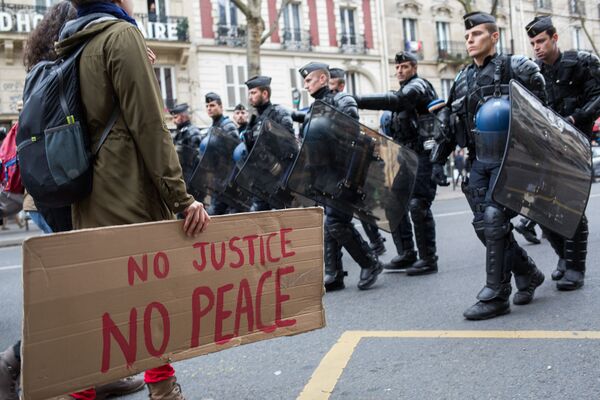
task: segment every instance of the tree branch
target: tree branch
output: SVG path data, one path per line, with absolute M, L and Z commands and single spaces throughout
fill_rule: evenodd
M 278 27 L 279 25 L 279 21 L 284 10 L 291 1 L 292 0 L 282 0 L 282 3 L 278 12 L 275 20 L 269 29 L 268 32 L 263 35 L 260 41 L 261 45 L 265 43 L 266 41 L 273 33 Z
M 463 7 L 465 11 L 465 13 L 469 13 L 472 11 L 471 2 L 470 0 L 457 0 Z
M 594 43 L 593 39 L 585 24 L 586 20 L 580 10 L 579 15 L 579 16 L 581 23 L 582 28 L 591 45 L 594 52 L 598 57 L 599 54 L 598 49 Z
M 247 19 L 250 13 L 250 12 L 247 5 L 245 4 L 240 0 L 231 0 L 234 4 Z
M 496 17 L 498 7 L 499 3 L 499 0 L 493 0 L 492 5 L 491 11 L 490 14 L 495 17 Z

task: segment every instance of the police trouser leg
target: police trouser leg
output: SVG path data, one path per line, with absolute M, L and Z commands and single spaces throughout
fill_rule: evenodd
M 425 199 L 419 198 L 412 198 L 409 203 L 409 207 L 414 228 L 416 242 L 420 259 L 411 266 L 407 271 L 407 275 L 422 275 L 437 272 L 438 268 L 437 263 L 435 229 L 435 224 L 430 207 L 432 204 Z
M 380 255 L 384 253 L 386 249 L 384 244 L 385 238 L 381 235 L 377 226 L 363 221 L 361 221 L 362 226 L 369 240 L 369 247 L 375 254 Z
M 557 282 L 557 290 L 574 290 L 583 286 L 586 267 L 588 231 L 588 224 L 586 216 L 584 214 L 573 238 L 565 240 L 565 266 L 566 268 L 564 276 Z
M 412 229 L 412 224 L 409 217 L 408 210 L 401 216 L 400 223 L 396 229 L 392 231 L 392 236 L 398 255 L 392 258 L 390 262 L 385 264 L 384 267 L 387 270 L 405 270 L 417 261 L 417 255 L 414 245 Z
M 324 284 L 326 291 L 332 291 L 344 289 L 344 277 L 348 274 L 343 270 L 341 246 L 331 234 L 328 225 L 325 225 L 325 233 L 324 237 L 325 243 L 325 271 Z
M 508 300 L 511 292 L 511 286 L 510 281 L 511 277 L 509 265 L 506 261 L 506 256 L 505 251 L 507 247 L 508 235 L 510 231 L 510 224 L 508 218 L 502 210 L 494 205 L 488 205 L 485 209 L 483 216 L 484 237 L 486 244 L 486 283 L 484 287 L 477 296 L 479 301 L 464 312 L 465 318 L 473 320 L 479 320 L 491 318 L 510 312 L 510 308 Z
M 211 215 L 222 215 L 227 214 L 229 208 L 228 204 L 223 201 L 217 196 L 213 196 L 211 200 L 211 204 L 208 212 L 210 216 Z
M 330 234 L 350 255 L 359 265 L 361 269 L 360 279 L 358 285 L 359 289 L 367 289 L 371 287 L 377 279 L 377 275 L 381 272 L 383 268 L 376 255 L 370 251 L 368 245 L 363 239 L 352 223 L 352 217 L 335 211 L 329 211 L 327 215 L 326 223 Z

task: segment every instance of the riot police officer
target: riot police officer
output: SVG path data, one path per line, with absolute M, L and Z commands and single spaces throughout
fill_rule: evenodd
M 434 143 L 432 117 L 428 106 L 438 98 L 430 82 L 417 75 L 417 58 L 409 52 L 400 52 L 395 55 L 396 75 L 400 83 L 400 88 L 397 92 L 362 96 L 356 97 L 359 108 L 392 111 L 391 121 L 388 128 L 393 139 L 401 144 L 410 148 L 418 154 L 418 166 L 415 186 L 409 203 L 410 219 L 407 210 L 402 214 L 398 227 L 393 227 L 392 236 L 399 254 L 383 267 L 390 270 L 407 269 L 407 275 L 420 275 L 438 272 L 435 235 L 435 224 L 431 210 L 431 205 L 435 197 L 437 185 L 432 179 L 432 163 L 430 159 L 430 153 Z M 414 249 L 413 234 L 413 224 L 419 259 Z
M 385 238 L 381 235 L 377 226 L 361 221 L 361 223 L 366 234 L 369 239 L 369 246 L 377 255 L 381 255 L 386 252 L 384 241 L 385 243 Z M 346 82 L 345 75 L 345 70 L 338 68 L 329 68 L 330 77 L 328 85 L 330 90 L 334 93 L 339 93 L 344 91 Z
M 268 119 L 282 126 L 289 132 L 291 136 L 294 136 L 293 123 L 291 116 L 291 112 L 284 107 L 271 103 L 271 77 L 265 76 L 254 76 L 245 82 L 248 89 L 248 103 L 256 110 L 251 116 L 246 130 L 242 133 L 242 138 L 249 153 L 252 149 L 255 142 L 259 136 L 262 124 Z M 251 211 L 260 211 L 269 210 L 273 208 L 269 203 L 258 198 L 254 198 Z
M 474 320 L 492 318 L 510 312 L 509 297 L 511 293 L 511 271 L 515 278 L 517 292 L 513 297 L 514 305 L 524 305 L 532 301 L 536 288 L 544 282 L 544 276 L 524 250 L 517 243 L 513 236 L 510 220 L 515 214 L 492 200 L 492 189 L 500 169 L 506 140 L 510 113 L 507 85 L 512 78 L 517 80 L 539 97 L 544 98 L 544 79 L 535 63 L 520 55 L 507 56 L 495 53 L 499 32 L 493 16 L 479 11 L 464 15 L 466 47 L 474 62 L 464 68 L 455 79 L 446 107 L 438 114 L 447 129 L 442 129 L 432 156 L 433 161 L 443 164 L 457 145 L 469 148 L 469 155 L 472 160 L 470 179 L 463 189 L 474 215 L 473 226 L 479 239 L 486 247 L 486 284 L 477 296 L 479 301 L 464 312 L 465 319 Z M 433 170 L 434 180 L 446 180 L 442 170 L 438 168 Z
M 213 92 L 210 92 L 205 95 L 205 99 L 207 114 L 212 120 L 211 129 L 218 128 L 222 129 L 227 134 L 239 141 L 239 135 L 237 127 L 231 119 L 227 116 L 223 115 L 223 107 L 221 97 L 217 94 Z M 231 207 L 216 195 L 211 198 L 211 205 L 208 211 L 210 215 L 224 215 L 222 214 L 237 212 L 237 210 Z
M 189 111 L 189 107 L 187 103 L 183 103 L 175 106 L 169 110 L 177 129 L 177 131 L 173 139 L 179 158 L 181 164 L 185 182 L 188 183 L 197 164 L 198 160 L 198 153 L 199 147 L 202 137 L 200 129 L 191 122 Z
M 596 56 L 584 51 L 561 51 L 558 46 L 558 35 L 550 17 L 537 17 L 525 27 L 538 64 L 546 82 L 547 105 L 584 133 L 591 141 L 593 124 L 600 114 L 600 60 Z M 560 259 L 557 268 L 552 274 L 552 279 L 557 281 L 557 290 L 574 290 L 583 286 L 586 266 L 588 227 L 587 217 L 584 215 L 573 238 L 567 239 L 547 229 L 542 229 Z
M 232 117 L 238 128 L 238 131 L 241 137 L 243 137 L 243 134 L 247 127 L 248 123 L 248 112 L 246 108 L 243 104 L 240 103 L 235 106 L 234 111 L 233 117 Z
M 324 283 L 327 291 L 339 290 L 345 287 L 343 282 L 345 274 L 342 263 L 342 247 L 346 249 L 352 258 L 358 263 L 361 268 L 360 278 L 357 287 L 362 290 L 370 289 L 376 281 L 383 268 L 376 255 L 370 251 L 369 247 L 355 228 L 352 222 L 353 216 L 341 210 L 337 210 L 330 207 L 325 207 L 326 218 L 325 223 L 325 274 Z M 345 93 L 333 93 L 328 86 L 330 76 L 327 64 L 315 62 L 311 62 L 298 70 L 304 81 L 304 87 L 315 100 L 319 100 L 330 105 L 348 116 L 358 121 L 359 117 L 356 102 L 353 97 Z M 310 116 L 314 103 L 312 104 L 306 116 L 305 121 L 310 121 Z

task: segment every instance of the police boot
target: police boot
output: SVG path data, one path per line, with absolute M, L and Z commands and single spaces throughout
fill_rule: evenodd
M 11 346 L 2 353 L 0 353 L 0 399 L 5 400 L 19 400 L 18 391 L 18 380 L 20 372 L 20 362 L 15 352 L 15 346 Z
M 360 279 L 358 283 L 358 288 L 362 290 L 369 289 L 376 281 L 383 268 L 382 264 L 378 260 L 377 256 L 372 253 L 369 248 L 367 243 L 363 239 L 351 223 L 336 223 L 329 226 L 329 231 L 334 238 L 346 249 L 355 262 L 357 262 L 361 268 Z
M 369 243 L 369 247 L 374 254 L 378 256 L 382 255 L 386 252 L 385 243 L 386 239 L 383 236 L 379 235 L 379 236 L 376 240 Z
M 328 231 L 326 226 L 325 237 L 325 268 L 324 285 L 327 292 L 345 289 L 344 278 L 347 274 L 343 269 L 341 247 Z
M 587 249 L 588 229 L 587 219 L 584 215 L 573 239 L 565 239 L 565 264 L 566 270 L 563 277 L 557 283 L 557 289 L 563 291 L 575 290 L 581 288 L 584 284 L 584 278 L 586 266 Z
M 543 233 L 550 244 L 559 258 L 559 260 L 557 264 L 557 268 L 553 271 L 551 276 L 553 280 L 557 281 L 563 278 L 564 274 L 566 270 L 565 261 L 565 239 L 561 236 L 549 230 L 543 229 Z
M 369 247 L 372 252 L 378 256 L 382 255 L 386 252 L 385 243 L 386 239 L 381 235 L 377 226 L 361 221 L 364 230 L 369 240 Z
M 533 244 L 540 244 L 541 242 L 537 235 L 535 229 L 536 223 L 526 218 L 521 218 L 520 222 L 515 226 L 515 230 L 519 233 L 524 236 L 527 241 Z
M 513 297 L 513 304 L 518 305 L 525 305 L 529 303 L 533 300 L 535 290 L 544 282 L 545 278 L 544 274 L 538 269 L 533 261 L 522 248 L 520 248 L 510 233 L 512 241 L 506 262 L 513 266 L 513 273 L 515 280 L 515 284 L 518 290 Z
M 417 261 L 417 255 L 414 249 L 414 243 L 412 238 L 408 239 L 404 239 L 400 238 L 399 234 L 399 230 L 395 230 L 392 234 L 393 239 L 398 252 L 398 255 L 392 258 L 390 262 L 383 265 L 386 270 L 405 270 Z
M 422 199 L 412 198 L 410 204 L 411 215 L 414 225 L 415 237 L 420 259 L 414 263 L 406 270 L 408 276 L 413 276 L 429 274 L 438 272 L 438 267 L 437 263 L 435 233 L 435 223 L 431 211 L 429 207 L 429 203 Z
M 510 232 L 510 226 L 504 214 L 499 208 L 489 206 L 485 209 L 484 216 L 486 248 L 486 284 L 482 290 L 477 294 L 478 302 L 466 310 L 463 314 L 466 319 L 473 320 L 482 320 L 496 317 L 510 312 L 509 297 L 511 293 L 511 286 L 510 281 L 511 277 L 509 265 L 506 261 L 505 256 L 505 248 L 508 244 L 506 235 Z

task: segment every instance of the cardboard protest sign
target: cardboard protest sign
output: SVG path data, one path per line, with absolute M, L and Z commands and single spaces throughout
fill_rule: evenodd
M 173 361 L 181 360 L 273 337 L 296 334 L 324 327 L 325 321 L 323 305 L 323 213 L 320 207 L 214 217 L 207 231 L 196 238 L 188 238 L 182 233 L 181 220 L 77 231 L 29 239 L 23 244 L 24 311 L 22 385 L 24 400 L 44 399 L 116 380 Z

